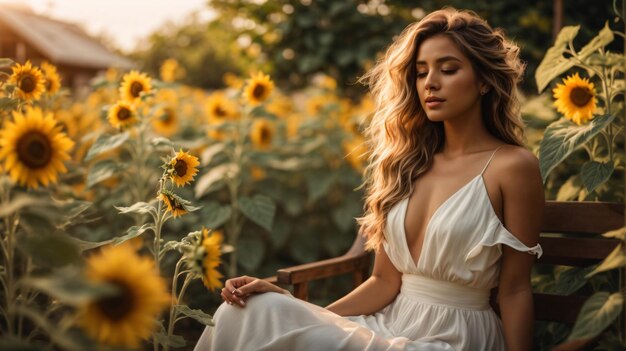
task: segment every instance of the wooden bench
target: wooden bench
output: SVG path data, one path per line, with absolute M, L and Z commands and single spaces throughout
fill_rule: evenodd
M 622 227 L 624 223 L 624 205 L 620 203 L 592 202 L 568 202 L 546 201 L 540 240 L 544 255 L 538 260 L 537 264 L 561 265 L 577 267 L 585 267 L 599 263 L 613 250 L 619 241 L 615 239 L 606 239 L 599 234 Z M 315 280 L 345 274 L 351 274 L 353 278 L 353 287 L 357 287 L 369 277 L 373 254 L 363 250 L 364 239 L 358 234 L 350 250 L 343 256 L 278 270 L 277 275 L 273 281 L 281 285 L 293 285 L 293 295 L 303 300 L 308 300 L 308 282 Z M 575 294 L 567 296 L 538 293 L 534 293 L 535 320 L 573 324 L 582 305 L 588 297 Z M 491 304 L 498 313 L 497 288 L 492 291 Z

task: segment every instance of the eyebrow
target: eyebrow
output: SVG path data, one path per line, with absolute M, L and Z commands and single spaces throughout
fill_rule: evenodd
M 461 62 L 461 60 L 453 56 L 442 56 L 444 57 L 437 58 L 435 62 L 439 63 L 447 61 L 452 61 L 450 60 Z M 417 60 L 416 65 L 426 65 L 426 62 L 424 61 L 418 61 Z

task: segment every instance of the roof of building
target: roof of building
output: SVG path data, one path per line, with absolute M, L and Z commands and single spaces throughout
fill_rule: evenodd
M 76 25 L 60 21 L 39 15 L 26 9 L 0 5 L 0 21 L 12 30 L 30 45 L 39 51 L 51 61 L 57 65 L 68 65 L 100 69 L 111 67 L 129 69 L 134 66 L 131 60 L 110 51 L 97 40 L 91 37 Z

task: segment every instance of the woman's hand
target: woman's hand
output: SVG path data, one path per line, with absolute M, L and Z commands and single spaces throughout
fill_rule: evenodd
M 290 294 L 290 292 L 264 280 L 253 277 L 241 276 L 242 277 L 237 277 L 226 280 L 225 285 L 221 292 L 221 295 L 225 302 L 232 305 L 234 303 L 242 307 L 245 307 L 245 302 L 251 295 L 268 292 L 275 292 L 283 294 Z

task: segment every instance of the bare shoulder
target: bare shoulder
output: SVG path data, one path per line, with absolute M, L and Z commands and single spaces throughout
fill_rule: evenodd
M 539 162 L 536 156 L 532 152 L 521 146 L 509 145 L 504 145 L 496 154 L 493 161 L 494 165 L 494 173 L 498 173 L 498 178 L 503 177 L 525 177 L 536 177 L 539 173 Z

